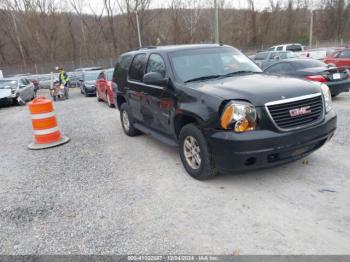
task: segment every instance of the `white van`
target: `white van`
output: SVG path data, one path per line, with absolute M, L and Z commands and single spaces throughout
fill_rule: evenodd
M 291 44 L 286 44 L 273 46 L 268 49 L 267 51 L 274 51 L 272 52 L 281 51 L 286 51 L 299 52 L 303 52 L 304 50 L 304 46 L 299 43 L 289 43 Z

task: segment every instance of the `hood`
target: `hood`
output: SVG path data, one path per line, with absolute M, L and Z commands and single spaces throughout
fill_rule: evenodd
M 0 99 L 8 97 L 10 97 L 12 93 L 11 94 L 12 89 L 11 88 L 7 88 L 5 89 L 0 89 Z
M 194 88 L 201 92 L 214 96 L 219 97 L 224 100 L 246 100 L 257 106 L 263 106 L 268 102 L 302 96 L 321 92 L 320 85 L 316 83 L 295 78 L 280 76 L 274 76 L 262 74 L 257 74 L 253 75 L 238 76 L 210 81 L 195 83 Z
M 96 86 L 96 80 L 92 80 L 88 81 L 85 81 L 85 85 L 90 86 Z

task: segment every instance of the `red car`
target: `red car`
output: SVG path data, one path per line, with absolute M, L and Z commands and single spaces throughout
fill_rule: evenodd
M 338 67 L 346 66 L 350 67 L 350 49 L 343 49 L 345 50 L 340 50 L 333 53 L 324 60 L 325 63 L 329 64 L 333 64 Z
M 96 81 L 96 93 L 97 99 L 99 102 L 103 101 L 107 102 L 109 107 L 115 107 L 115 98 L 112 87 L 112 81 L 114 69 L 108 69 L 108 70 L 102 71 L 98 77 Z

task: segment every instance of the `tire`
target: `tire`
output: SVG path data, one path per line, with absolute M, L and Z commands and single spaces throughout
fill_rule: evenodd
M 85 89 L 84 90 L 84 96 L 87 97 L 88 97 L 88 95 Z
M 340 93 L 336 93 L 331 95 L 333 98 L 338 96 Z
M 179 137 L 179 153 L 184 167 L 190 176 L 198 180 L 207 180 L 212 178 L 218 175 L 214 160 L 211 154 L 209 149 L 205 138 L 202 131 L 194 124 L 188 124 L 181 129 Z
M 124 132 L 127 136 L 132 137 L 137 136 L 141 134 L 141 132 L 135 128 L 130 117 L 130 111 L 128 105 L 125 103 L 121 105 L 120 110 L 120 118 L 122 126 Z

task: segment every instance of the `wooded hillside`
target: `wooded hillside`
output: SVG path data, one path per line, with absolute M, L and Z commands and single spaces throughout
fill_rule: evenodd
M 103 0 L 104 10 L 97 11 L 90 7 L 88 14 L 83 14 L 89 2 L 82 0 L 69 0 L 65 2 L 52 0 L 0 0 L 0 65 L 20 64 L 25 67 L 26 65 L 45 62 L 56 63 L 60 61 L 73 61 L 76 65 L 82 59 L 116 58 L 121 52 L 138 47 L 135 11 L 139 13 L 142 43 L 145 46 L 149 45 L 212 42 L 212 31 L 214 11 L 210 0 L 172 0 L 167 3 L 167 8 L 150 9 L 153 0 Z M 256 4 L 259 0 L 247 0 L 246 8 L 234 9 L 230 1 L 218 0 L 220 4 L 219 15 L 219 29 L 221 42 L 233 45 L 244 50 L 252 48 L 261 49 L 277 43 L 290 42 L 300 42 L 307 45 L 309 40 L 309 28 L 311 13 L 308 0 L 270 0 L 264 9 L 257 9 Z M 350 39 L 350 0 L 321 0 L 314 2 L 314 45 L 323 41 L 340 42 L 347 44 Z

